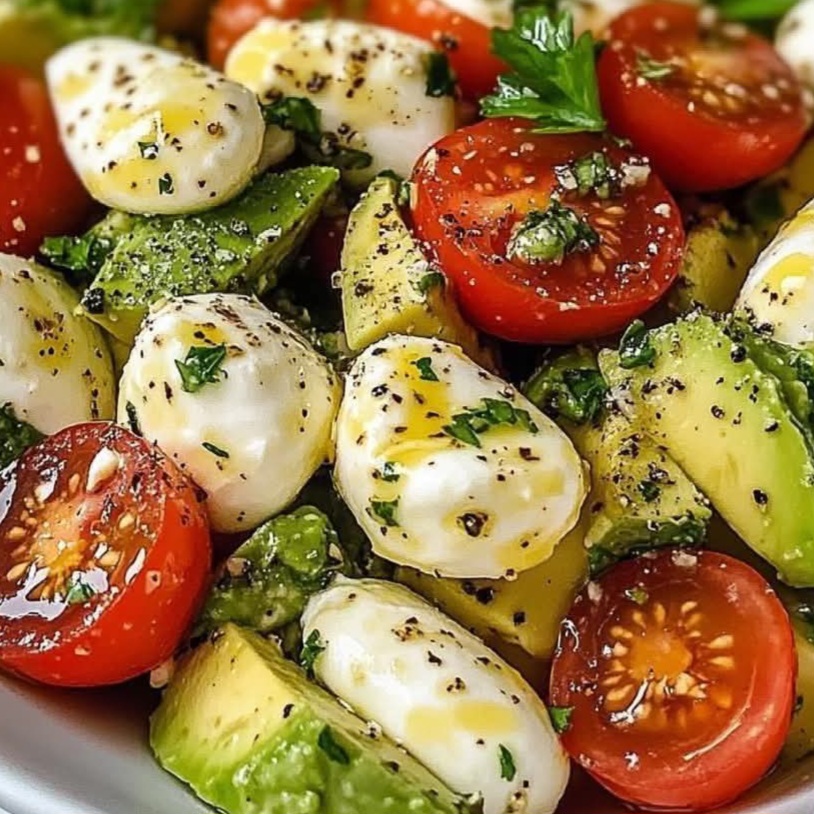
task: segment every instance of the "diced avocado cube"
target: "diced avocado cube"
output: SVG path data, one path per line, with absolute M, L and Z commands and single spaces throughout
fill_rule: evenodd
M 307 678 L 303 671 L 283 657 L 277 646 L 254 633 L 228 625 L 193 652 L 177 672 L 151 722 L 151 746 L 163 767 L 191 785 L 202 799 L 230 814 L 462 814 L 471 808 L 373 726 L 363 722 Z
M 342 304 L 348 344 L 352 350 L 360 351 L 391 333 L 440 338 L 461 346 L 472 359 L 487 363 L 476 331 L 463 320 L 447 280 L 424 256 L 401 215 L 398 199 L 398 181 L 381 175 L 374 180 L 351 215 L 342 252 L 341 269 Z
M 298 249 L 338 182 L 339 171 L 325 167 L 308 167 L 262 175 L 238 198 L 222 206 L 200 214 L 185 216 L 129 216 L 127 233 L 118 240 L 82 301 L 85 313 L 123 343 L 131 345 L 149 305 L 165 297 L 215 292 L 229 292 L 262 295 L 276 284 L 281 268 Z
M 732 338 L 727 324 L 698 312 L 640 337 L 638 359 L 621 364 L 618 352 L 604 351 L 600 356 L 600 366 L 621 408 L 636 429 L 647 435 L 667 453 L 710 500 L 714 507 L 745 542 L 778 570 L 781 579 L 794 586 L 814 586 L 814 465 L 810 435 L 795 416 L 785 396 L 783 384 L 750 355 L 742 342 Z

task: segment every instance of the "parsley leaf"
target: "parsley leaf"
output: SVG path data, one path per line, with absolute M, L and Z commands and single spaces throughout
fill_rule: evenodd
M 597 232 L 571 208 L 563 206 L 556 200 L 552 200 L 547 210 L 532 210 L 515 226 L 507 246 L 507 255 L 509 259 L 518 258 L 526 263 L 537 263 L 548 262 L 561 264 L 567 254 L 590 251 L 599 244 L 600 238 Z
M 326 650 L 325 646 L 322 642 L 321 633 L 317 630 L 313 630 L 304 643 L 300 655 L 300 663 L 308 676 L 313 678 L 315 665 L 317 658 Z
M 636 71 L 637 75 L 645 79 L 652 80 L 661 80 L 671 75 L 676 70 L 677 66 L 669 62 L 658 61 L 653 59 L 645 52 L 639 51 L 637 54 Z
M 501 772 L 501 779 L 511 782 L 515 778 L 517 771 L 513 756 L 509 749 L 502 744 L 499 744 L 499 757 Z
M 426 58 L 427 77 L 426 86 L 426 95 L 435 98 L 455 95 L 456 77 L 452 71 L 446 54 L 439 52 L 431 52 Z
M 511 402 L 487 398 L 482 398 L 480 407 L 467 410 L 461 413 L 454 415 L 452 424 L 443 427 L 444 433 L 466 444 L 481 447 L 479 435 L 494 427 L 502 425 L 507 426 L 518 425 L 535 435 L 539 430 L 537 426 L 532 420 L 527 410 L 515 408 Z
M 552 18 L 544 5 L 517 9 L 512 29 L 494 29 L 492 33 L 492 51 L 512 68 L 514 72 L 499 76 L 496 92 L 482 100 L 481 109 L 484 116 L 491 117 L 515 116 L 534 120 L 536 132 L 565 133 L 586 131 L 597 132 L 605 130 L 606 124 L 601 112 L 595 65 L 595 42 L 588 31 L 575 39 L 572 15 L 565 11 Z
M 602 410 L 607 390 L 607 385 L 600 371 L 594 366 L 562 368 L 560 364 L 554 363 L 546 366 L 533 376 L 524 389 L 525 394 L 531 401 L 553 419 L 563 418 L 577 425 L 593 422 Z M 573 363 L 578 363 L 579 359 L 574 359 Z
M 227 349 L 225 343 L 214 346 L 198 346 L 190 347 L 184 360 L 176 360 L 175 365 L 181 377 L 183 391 L 189 393 L 195 393 L 202 389 L 206 384 L 214 384 L 220 381 L 222 372 L 221 368 L 227 354 Z
M 372 499 L 370 501 L 370 512 L 372 516 L 382 522 L 385 526 L 392 527 L 399 526 L 396 517 L 396 513 L 399 503 L 398 499 L 390 501 L 383 501 Z
M 432 366 L 432 361 L 430 357 L 423 357 L 411 363 L 418 369 L 421 381 L 422 380 L 433 382 L 438 382 L 439 379 Z
M 46 237 L 38 251 L 56 268 L 64 272 L 72 284 L 79 285 L 91 282 L 115 247 L 115 242 L 108 238 L 99 237 L 92 232 L 78 237 Z
M 18 458 L 27 449 L 42 440 L 44 436 L 30 424 L 17 418 L 11 403 L 7 403 L 0 408 L 0 468 L 4 468 Z
M 624 369 L 631 369 L 651 364 L 655 358 L 656 353 L 650 342 L 649 332 L 641 320 L 634 320 L 624 333 L 621 340 L 619 350 L 619 364 Z
M 553 706 L 548 708 L 549 715 L 554 729 L 557 734 L 562 734 L 570 728 L 572 716 L 574 711 L 574 707 L 559 707 Z
M 568 164 L 555 167 L 555 175 L 560 185 L 567 191 L 574 190 L 581 198 L 591 193 L 604 200 L 620 193 L 621 173 L 609 162 L 606 153 L 595 151 L 578 158 Z
M 628 588 L 624 590 L 624 596 L 629 600 L 640 606 L 645 605 L 649 599 L 649 595 L 647 591 L 640 586 L 633 586 L 635 587 Z
M 97 594 L 97 590 L 83 579 L 85 575 L 80 572 L 74 572 L 68 586 L 65 598 L 65 604 L 72 605 L 83 604 L 87 602 Z
M 654 501 L 659 497 L 661 490 L 659 486 L 651 480 L 642 480 L 637 485 L 637 489 L 646 503 L 650 503 Z
M 321 731 L 318 737 L 318 746 L 324 752 L 331 761 L 343 765 L 350 765 L 350 758 L 347 752 L 336 740 L 332 730 L 329 726 L 325 726 Z
M 397 472 L 395 463 L 391 461 L 386 461 L 379 472 L 379 477 L 386 482 L 396 482 L 400 479 L 401 475 Z
M 159 195 L 171 195 L 175 192 L 173 179 L 171 173 L 164 173 L 158 180 Z

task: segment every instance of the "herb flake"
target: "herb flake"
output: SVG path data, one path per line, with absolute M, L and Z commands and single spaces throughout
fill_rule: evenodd
M 337 742 L 330 726 L 325 726 L 321 731 L 318 737 L 318 746 L 327 756 L 331 761 L 342 765 L 350 765 L 350 757 L 344 747 Z
M 513 781 L 517 773 L 515 762 L 511 752 L 504 744 L 499 744 L 499 758 L 501 773 L 501 779 L 505 780 L 509 782 Z
M 303 668 L 309 677 L 313 677 L 315 665 L 317 658 L 324 652 L 326 648 L 322 641 L 320 630 L 313 630 L 306 639 L 303 645 L 300 656 L 300 664 Z
M 396 516 L 399 500 L 386 501 L 370 499 L 370 512 L 372 516 L 380 521 L 386 526 L 391 527 L 399 526 Z
M 671 75 L 677 70 L 677 66 L 673 63 L 655 60 L 646 53 L 638 50 L 636 62 L 636 74 L 644 79 L 656 81 L 666 78 Z
M 451 69 L 447 55 L 441 52 L 434 51 L 427 55 L 426 60 L 427 79 L 426 84 L 426 95 L 433 98 L 438 98 L 455 95 L 456 77 Z
M 452 424 L 443 427 L 443 431 L 460 442 L 477 447 L 481 446 L 479 435 L 494 427 L 501 426 L 518 426 L 533 434 L 537 433 L 539 429 L 532 419 L 528 411 L 515 407 L 512 402 L 488 398 L 483 398 L 478 408 L 471 408 L 453 416 Z
M 532 210 L 515 226 L 507 246 L 507 255 L 509 259 L 518 259 L 523 262 L 532 264 L 545 262 L 561 264 L 567 255 L 577 252 L 589 252 L 601 243 L 599 235 L 574 209 L 562 205 L 556 200 L 552 200 L 547 210 Z
M 650 341 L 649 331 L 641 320 L 636 320 L 631 323 L 622 336 L 619 348 L 619 364 L 624 369 L 630 369 L 650 365 L 656 357 L 656 352 Z
M 438 382 L 439 379 L 432 366 L 432 359 L 429 357 L 423 357 L 411 363 L 416 367 L 419 372 L 421 380 L 433 382 Z
M 224 459 L 229 459 L 230 455 L 229 452 L 209 442 L 203 442 L 202 447 L 212 454 L 219 458 Z
M 552 725 L 557 734 L 563 734 L 570 728 L 574 707 L 562 707 L 550 706 L 548 710 Z
M 190 347 L 184 360 L 176 360 L 175 364 L 182 381 L 182 388 L 184 392 L 193 394 L 199 391 L 207 384 L 216 384 L 222 379 L 222 365 L 226 358 L 227 350 L 225 343 L 213 346 L 198 346 Z

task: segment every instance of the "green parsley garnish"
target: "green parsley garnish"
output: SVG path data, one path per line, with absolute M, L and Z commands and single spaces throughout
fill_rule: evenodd
M 574 711 L 574 707 L 559 707 L 553 706 L 548 708 L 549 715 L 554 729 L 557 734 L 562 734 L 570 728 L 572 716 Z
M 501 773 L 501 778 L 510 782 L 515 778 L 517 771 L 513 756 L 509 749 L 502 744 L 499 744 L 499 758 Z
M 624 596 L 629 600 L 642 607 L 649 599 L 649 593 L 640 586 L 633 586 L 635 587 L 624 589 Z
M 385 526 L 392 527 L 398 526 L 396 516 L 399 500 L 383 501 L 371 499 L 370 504 L 370 511 L 373 517 L 381 521 Z
M 129 428 L 132 433 L 141 437 L 142 433 L 135 405 L 131 401 L 126 401 L 125 410 Z
M 84 604 L 97 594 L 97 590 L 91 585 L 84 581 L 84 574 L 79 572 L 74 572 L 71 579 L 68 584 L 67 592 L 65 598 L 65 603 L 69 605 Z
M 609 161 L 606 154 L 598 151 L 594 151 L 575 160 L 567 165 L 555 167 L 555 174 L 561 185 L 568 191 L 573 189 L 581 198 L 591 193 L 604 200 L 619 193 L 620 185 L 620 175 L 618 171 Z
M 431 289 L 437 286 L 444 286 L 446 283 L 446 278 L 441 272 L 433 271 L 425 274 L 421 277 L 416 286 L 420 293 L 425 294 Z
M 660 61 L 653 59 L 646 53 L 642 51 L 637 52 L 636 71 L 637 75 L 645 79 L 658 81 L 671 75 L 677 70 L 677 66 L 673 63 Z
M 184 360 L 176 360 L 175 364 L 181 377 L 183 391 L 189 393 L 195 393 L 202 389 L 206 384 L 214 384 L 220 381 L 222 372 L 221 368 L 227 354 L 226 344 L 212 346 L 198 346 L 190 347 Z
M 601 112 L 595 65 L 595 42 L 588 31 L 575 39 L 572 15 L 566 12 L 550 17 L 548 8 L 538 5 L 518 9 L 511 29 L 492 29 L 492 51 L 512 68 L 513 72 L 499 77 L 495 93 L 482 99 L 481 106 L 483 115 L 489 117 L 515 116 L 533 120 L 536 132 L 565 133 L 586 131 L 599 132 L 605 130 L 606 124 Z
M 103 238 L 91 233 L 77 237 L 46 237 L 39 250 L 49 261 L 51 265 L 66 273 L 72 283 L 79 285 L 91 282 L 115 247 L 114 241 L 109 238 Z
M 202 447 L 215 456 L 224 459 L 229 459 L 230 455 L 228 451 L 224 450 L 209 442 L 203 442 Z
M 432 361 L 430 357 L 423 357 L 411 363 L 418 369 L 421 380 L 434 382 L 438 382 L 439 379 L 432 366 Z
M 314 629 L 305 641 L 302 648 L 300 656 L 300 664 L 310 678 L 314 676 L 314 667 L 317 659 L 326 649 L 322 641 L 320 632 Z
M 588 548 L 588 557 L 589 573 L 592 578 L 597 576 L 619 561 L 620 557 L 609 549 L 599 545 L 595 545 Z
M 173 179 L 170 173 L 166 173 L 158 178 L 158 184 L 159 194 L 164 195 L 171 195 L 175 192 Z
M 396 470 L 396 464 L 390 461 L 384 462 L 384 464 L 379 473 L 381 479 L 386 482 L 397 482 L 401 476 Z
M 141 157 L 146 160 L 154 160 L 158 158 L 159 150 L 159 145 L 155 142 L 143 142 L 139 141 L 138 146 Z
M 318 746 L 327 756 L 333 762 L 343 765 L 350 765 L 350 758 L 347 752 L 336 740 L 332 730 L 329 726 L 325 726 L 321 731 L 318 737 Z
M 4 468 L 18 458 L 27 449 L 42 440 L 44 436 L 36 428 L 17 417 L 11 403 L 6 403 L 0 410 L 0 451 L 0 467 Z
M 540 430 L 532 420 L 528 411 L 514 407 L 511 402 L 487 398 L 483 398 L 481 402 L 481 406 L 474 409 L 469 409 L 453 416 L 452 424 L 443 427 L 443 431 L 460 442 L 477 447 L 481 446 L 479 435 L 483 434 L 491 428 L 502 425 L 507 426 L 519 426 L 535 435 Z
M 455 95 L 456 77 L 452 71 L 446 54 L 439 52 L 431 52 L 426 58 L 427 75 L 426 88 L 426 95 L 435 98 Z
M 607 390 L 607 385 L 600 371 L 594 367 L 560 369 L 554 366 L 545 367 L 532 378 L 524 389 L 526 396 L 537 406 L 552 418 L 564 418 L 577 425 L 593 422 L 602 410 Z
M 650 503 L 656 500 L 659 496 L 661 492 L 660 487 L 651 480 L 642 480 L 637 485 L 637 489 L 646 503 Z
M 600 238 L 597 232 L 571 208 L 562 205 L 553 199 L 546 210 L 532 210 L 515 226 L 507 246 L 507 255 L 510 260 L 516 258 L 526 263 L 551 262 L 561 264 L 565 256 L 575 252 L 583 252 L 592 250 L 599 244 Z
M 649 332 L 641 320 L 634 320 L 624 333 L 621 340 L 619 350 L 619 362 L 621 367 L 625 369 L 631 369 L 651 364 L 655 358 L 656 352 L 650 342 Z

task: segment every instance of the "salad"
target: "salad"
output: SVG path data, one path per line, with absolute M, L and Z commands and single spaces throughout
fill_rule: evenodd
M 77 689 L 149 679 L 157 694 L 149 741 L 157 761 L 215 809 L 235 814 L 563 814 L 574 765 L 631 808 L 704 812 L 734 801 L 772 770 L 814 753 L 814 138 L 814 0 L 720 0 L 714 7 L 669 0 L 365 0 L 0 0 L 0 491 L 0 668 L 24 680 Z

